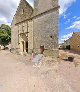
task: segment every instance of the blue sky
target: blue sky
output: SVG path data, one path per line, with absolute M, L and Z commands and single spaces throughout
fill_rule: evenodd
M 64 13 L 59 16 L 60 17 L 59 20 L 59 41 L 60 43 L 67 39 L 71 37 L 73 32 L 80 32 L 80 11 L 79 13 L 80 5 L 80 0 L 76 0 L 73 2 L 72 3 L 67 9 Z
M 80 0 L 59 0 L 60 9 L 59 12 L 59 43 L 61 43 L 65 40 L 71 37 L 74 31 L 75 32 L 80 32 L 80 10 L 79 12 L 80 6 Z M 3 23 L 10 25 L 14 15 L 19 4 L 20 0 L 0 0 L 0 24 L 4 24 Z M 33 0 L 26 0 L 32 5 L 33 5 Z M 5 2 L 7 3 L 4 3 Z

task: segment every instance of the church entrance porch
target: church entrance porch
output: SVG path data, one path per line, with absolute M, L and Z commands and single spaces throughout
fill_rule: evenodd
M 21 41 L 21 48 L 22 52 L 28 52 L 28 41 Z
M 20 51 L 23 52 L 28 52 L 28 39 L 25 33 L 21 34 L 20 34 L 19 40 L 20 44 Z
M 26 52 L 28 52 L 28 41 L 26 41 L 25 44 Z

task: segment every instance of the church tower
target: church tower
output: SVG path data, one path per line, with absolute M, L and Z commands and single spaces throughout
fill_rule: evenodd
M 34 10 L 37 14 L 40 13 L 44 12 L 58 6 L 58 0 L 34 0 Z
M 39 48 L 41 47 L 39 46 L 43 46 L 44 48 L 44 55 L 49 56 L 58 57 L 58 25 L 59 15 L 59 11 L 58 0 L 34 0 L 34 15 L 37 16 L 33 18 L 33 25 L 34 23 L 33 30 L 33 36 L 34 34 L 33 40 L 34 46 L 33 44 L 34 49 L 34 53 L 35 52 L 37 53 Z

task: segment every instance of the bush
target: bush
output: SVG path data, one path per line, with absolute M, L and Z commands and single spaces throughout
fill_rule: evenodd
M 10 41 L 11 43 L 11 29 L 8 25 L 2 24 L 0 28 L 0 44 L 4 46 L 4 47 L 9 44 Z

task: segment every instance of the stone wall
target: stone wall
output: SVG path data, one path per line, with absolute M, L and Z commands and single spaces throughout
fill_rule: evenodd
M 58 6 L 58 0 L 46 0 L 48 1 L 44 0 L 34 0 L 34 12 L 35 14 L 39 14 L 51 9 Z
M 51 53 L 52 55 L 52 57 L 55 52 L 55 50 L 53 50 L 58 48 L 58 10 L 56 11 L 45 14 L 42 16 L 38 17 L 33 20 L 34 26 L 33 27 L 34 33 L 33 31 L 34 38 L 34 42 L 33 47 L 34 45 L 34 50 L 37 54 L 38 52 L 38 51 L 41 45 L 44 45 L 45 50 L 45 54 L 48 55 Z M 49 54 L 46 52 L 51 52 Z M 57 49 L 56 52 L 57 53 L 58 53 Z M 46 51 L 47 50 L 49 51 Z
M 11 35 L 11 48 L 14 49 L 18 49 L 19 47 L 18 48 L 19 43 L 18 40 L 19 42 L 18 33 L 18 26 L 16 26 L 12 27 L 12 28 L 11 32 L 12 30 Z
M 12 48 L 16 49 L 17 48 L 21 49 L 19 51 L 23 52 L 21 51 L 23 51 L 22 41 L 24 41 L 24 44 L 27 40 L 28 42 L 28 47 L 30 54 L 32 52 L 33 48 L 33 22 L 31 19 L 30 21 L 26 21 L 19 24 L 18 24 L 12 28 Z M 23 48 L 26 49 L 26 47 Z M 25 47 L 25 44 L 24 45 Z M 25 51 L 25 50 L 24 49 L 24 51 Z
M 28 53 L 32 53 L 33 49 L 33 21 L 31 19 L 28 23 L 28 33 L 29 31 L 28 36 Z
M 71 49 L 72 50 L 80 52 L 80 33 L 78 34 L 74 33 L 73 35 L 70 43 Z

